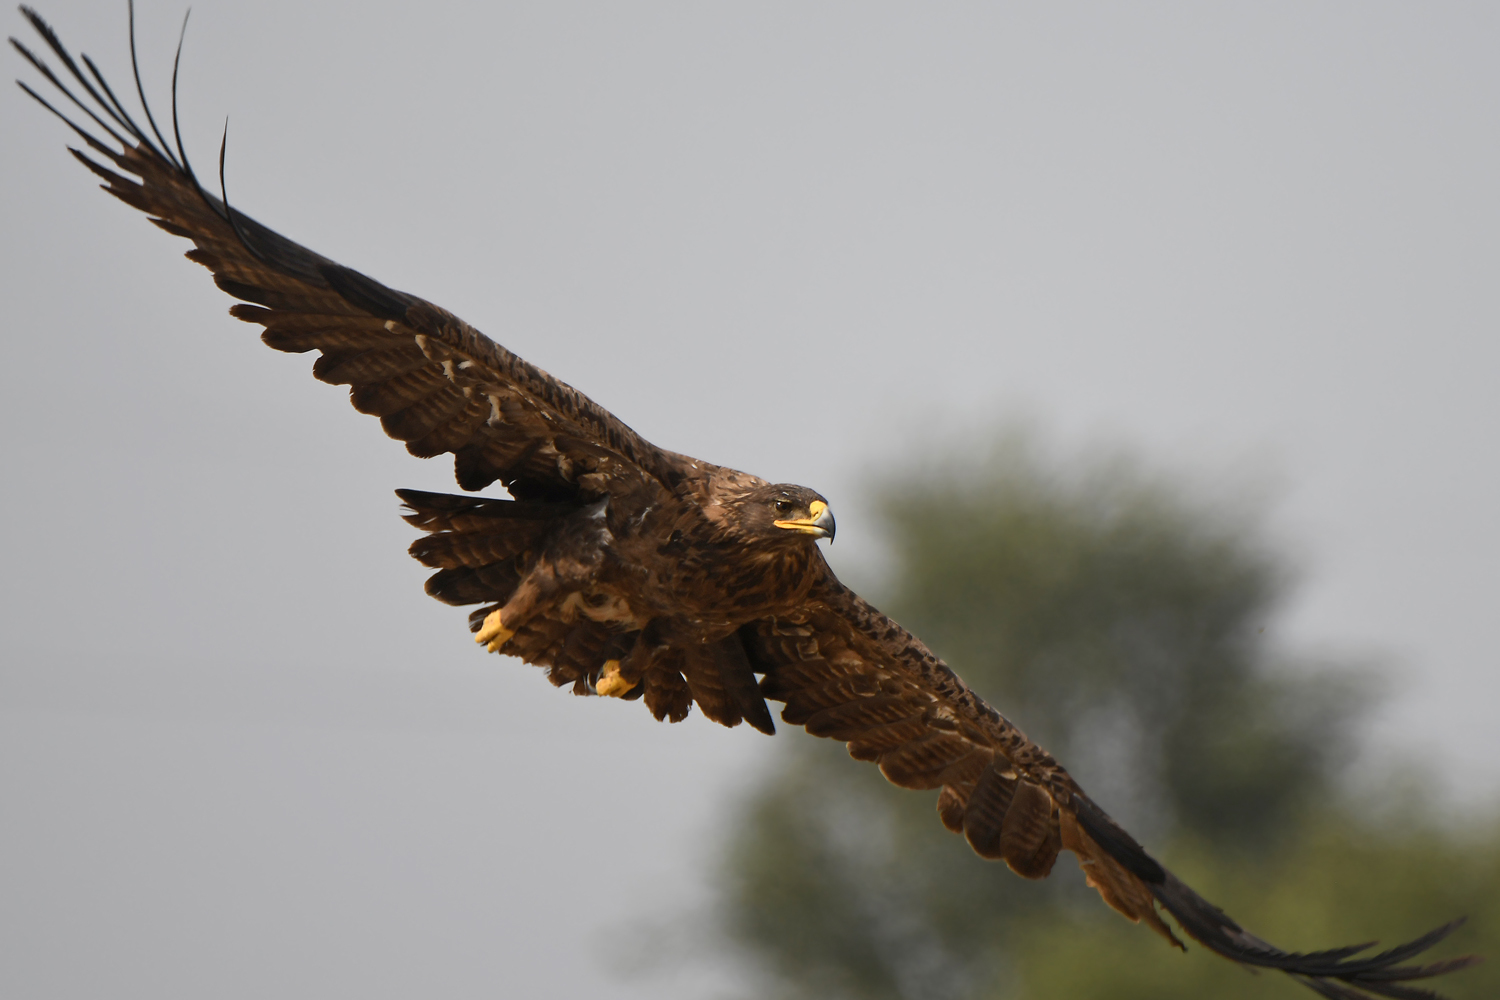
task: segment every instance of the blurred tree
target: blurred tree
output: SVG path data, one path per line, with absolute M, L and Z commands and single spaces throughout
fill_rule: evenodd
M 896 557 L 888 610 L 948 660 L 979 692 L 1060 757 L 1095 798 L 1207 896 L 1290 947 L 1420 931 L 1459 912 L 1489 910 L 1500 925 L 1500 842 L 1493 834 L 1461 844 L 1429 831 L 1386 842 L 1358 832 L 1356 823 L 1329 805 L 1329 773 L 1348 752 L 1352 725 L 1368 705 L 1351 672 L 1294 670 L 1274 661 L 1263 634 L 1289 579 L 1248 518 L 1184 501 L 1178 491 L 1118 459 L 1068 469 L 1042 461 L 1024 439 L 1012 437 L 983 469 L 939 471 L 885 490 L 884 509 Z M 1251 976 L 1199 949 L 1191 963 L 1107 910 L 1065 862 L 1046 883 L 1029 883 L 976 857 L 936 821 L 932 796 L 890 788 L 872 767 L 849 760 L 838 744 L 798 736 L 788 740 L 780 766 L 748 803 L 727 854 L 723 882 L 727 935 L 787 996 L 873 998 L 1283 996 L 1297 988 L 1277 976 Z M 1486 977 L 1469 972 L 1450 992 L 1464 995 Z

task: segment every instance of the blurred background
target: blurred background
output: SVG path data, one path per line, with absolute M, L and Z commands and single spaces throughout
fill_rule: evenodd
M 1467 913 L 1462 946 L 1492 954 L 1500 939 L 1500 823 L 1493 817 L 1436 813 L 1428 761 L 1366 771 L 1363 789 L 1349 779 L 1360 752 L 1356 734 L 1380 704 L 1369 662 L 1309 660 L 1266 640 L 1266 626 L 1287 604 L 1289 576 L 1255 521 L 1117 454 L 1061 462 L 1014 433 L 985 453 L 972 448 L 925 473 L 920 487 L 887 485 L 880 518 L 896 548 L 888 602 L 894 614 L 932 642 L 993 703 L 1005 706 L 1087 786 L 1106 789 L 1114 816 L 1245 926 L 1305 949 L 1379 937 L 1390 943 Z M 1101 905 L 1076 871 L 1060 865 L 1046 883 L 1024 883 L 1001 865 L 977 865 L 962 841 L 935 823 L 933 795 L 898 794 L 875 771 L 800 733 L 741 809 L 721 866 L 709 945 L 738 956 L 765 996 L 808 997 L 1270 998 L 1300 991 L 1277 974 L 1256 975 L 1196 950 L 1187 961 Z M 1493 963 L 1454 977 L 1451 996 L 1491 997 L 1500 987 L 1500 972 Z
M 321 253 L 440 303 L 587 393 L 660 445 L 823 491 L 840 517 L 834 569 L 919 634 L 1073 771 L 1168 864 L 1252 928 L 1290 948 L 1414 934 L 1458 912 L 1474 918 L 1453 946 L 1500 956 L 1496 595 L 1500 588 L 1496 266 L 1500 263 L 1500 12 L 1483 4 L 1003 5 L 399 4 L 205 0 L 194 7 L 179 83 L 184 137 L 199 168 L 210 167 L 226 114 L 231 201 Z M 67 129 L 17 91 L 0 105 L 7 361 L 0 369 L 4 536 L 0 536 L 0 993 L 23 996 L 691 996 L 1020 997 L 1297 995 L 1292 983 L 1246 975 L 1194 948 L 1185 958 L 1105 910 L 1066 863 L 1042 886 L 980 862 L 935 823 L 930 796 L 889 790 L 832 743 L 652 720 L 638 704 L 572 698 L 517 661 L 484 656 L 468 642 L 461 613 L 425 598 L 392 488 L 452 489 L 447 463 L 414 461 L 295 357 L 267 351 L 176 241 L 103 194 L 65 152 Z M 41 11 L 124 92 L 130 89 L 123 0 L 57 2 Z M 145 86 L 163 115 L 180 9 L 145 1 L 137 20 Z M 1495 960 L 1446 987 L 1454 997 L 1494 995 Z

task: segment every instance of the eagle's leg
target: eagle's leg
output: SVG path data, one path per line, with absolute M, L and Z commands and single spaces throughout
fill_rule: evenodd
M 604 546 L 611 537 L 600 514 L 604 510 L 605 500 L 575 511 L 559 521 L 540 555 L 532 564 L 502 607 L 487 616 L 474 639 L 492 652 L 497 652 L 535 616 L 553 605 L 568 592 L 584 590 L 598 570 L 603 558 Z
M 490 613 L 485 619 L 480 629 L 475 636 L 475 642 L 485 646 L 489 652 L 498 652 L 500 648 L 514 636 L 514 632 L 504 627 L 502 613 L 505 609 L 501 608 Z
M 487 616 L 475 637 L 476 643 L 484 645 L 489 652 L 499 652 L 520 628 L 555 597 L 560 588 L 556 573 L 550 563 L 539 563 L 527 574 L 504 605 Z
M 661 621 L 654 618 L 646 624 L 637 635 L 628 652 L 618 664 L 618 696 L 622 696 L 638 687 L 645 679 L 655 659 L 667 651 L 669 647 L 665 638 Z
M 623 697 L 640 685 L 651 663 L 653 656 L 662 645 L 659 623 L 651 620 L 638 634 L 623 659 L 606 661 L 595 689 L 601 694 L 616 697 Z
M 636 687 L 639 682 L 628 678 L 622 673 L 620 659 L 608 659 L 604 664 L 598 681 L 595 686 L 597 693 L 601 695 L 613 697 L 622 697 Z

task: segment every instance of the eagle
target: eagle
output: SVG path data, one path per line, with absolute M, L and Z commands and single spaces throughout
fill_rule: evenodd
M 409 553 L 433 572 L 424 589 L 444 604 L 473 607 L 468 626 L 481 647 L 544 668 L 549 681 L 580 694 L 640 701 L 657 720 L 681 721 L 695 706 L 713 722 L 775 733 L 769 702 L 780 702 L 782 722 L 846 744 L 851 757 L 873 763 L 897 787 L 937 791 L 937 819 L 986 859 L 1001 861 L 1024 879 L 1046 878 L 1063 850 L 1071 853 L 1105 904 L 1182 948 L 1165 915 L 1202 946 L 1241 965 L 1282 971 L 1325 998 L 1438 998 L 1415 982 L 1470 966 L 1476 956 L 1412 963 L 1462 923 L 1457 919 L 1405 944 L 1369 955 L 1372 944 L 1290 953 L 1249 932 L 1175 876 L 1102 810 L 1054 758 L 978 695 L 921 641 L 839 582 L 816 543 L 836 534 L 827 498 L 804 486 L 778 483 L 657 447 L 577 390 L 512 353 L 445 309 L 312 252 L 230 206 L 224 184 L 224 144 L 220 145 L 218 196 L 205 189 L 185 153 L 176 107 L 177 62 L 173 68 L 170 143 L 145 100 L 130 24 L 132 66 L 144 129 L 86 54 L 76 61 L 34 9 L 20 8 L 63 71 L 12 38 L 11 44 L 74 110 L 72 118 L 23 80 L 18 86 L 71 127 L 86 148 L 69 150 L 113 195 L 194 247 L 186 252 L 235 300 L 231 316 L 262 328 L 261 339 L 278 352 L 318 353 L 312 376 L 349 389 L 351 403 L 419 458 L 451 454 L 461 496 L 399 489 L 409 523 L 422 532 Z M 472 495 L 498 483 L 508 498 Z

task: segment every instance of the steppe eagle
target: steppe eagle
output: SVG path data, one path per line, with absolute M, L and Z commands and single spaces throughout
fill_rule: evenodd
M 1360 958 L 1370 945 L 1288 954 L 1250 933 L 1163 867 L 1091 800 L 1055 759 L 982 699 L 920 641 L 838 582 L 815 543 L 836 531 L 826 499 L 806 487 L 775 483 L 656 447 L 578 391 L 511 353 L 444 309 L 317 255 L 240 213 L 202 187 L 182 147 L 173 93 L 172 144 L 165 139 L 144 100 L 131 32 L 132 62 L 148 135 L 86 55 L 77 63 L 37 12 L 21 9 L 64 69 L 67 81 L 13 37 L 12 45 L 99 131 L 82 128 L 25 82 L 19 86 L 66 122 L 99 159 L 71 150 L 112 195 L 144 212 L 159 228 L 194 242 L 186 257 L 210 269 L 218 286 L 240 301 L 230 314 L 262 328 L 265 344 L 283 352 L 320 352 L 312 373 L 323 382 L 349 386 L 352 404 L 419 457 L 453 454 L 458 485 L 468 492 L 501 483 L 511 500 L 399 490 L 410 522 L 423 531 L 410 554 L 435 570 L 426 592 L 449 605 L 479 605 L 468 620 L 479 644 L 544 667 L 551 681 L 580 693 L 641 700 L 656 719 L 682 720 L 694 705 L 717 723 L 775 731 L 767 700 L 782 702 L 781 720 L 846 744 L 853 758 L 874 762 L 891 782 L 904 788 L 936 790 L 939 820 L 985 858 L 1003 861 L 1023 878 L 1045 878 L 1062 850 L 1071 851 L 1106 904 L 1182 947 L 1160 914 L 1170 914 L 1190 938 L 1243 965 L 1281 970 L 1325 997 L 1437 997 L 1410 983 L 1468 966 L 1473 958 L 1406 964 L 1451 933 L 1458 920 L 1393 949 Z

